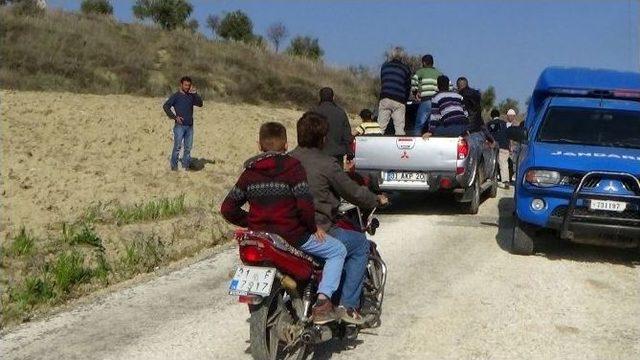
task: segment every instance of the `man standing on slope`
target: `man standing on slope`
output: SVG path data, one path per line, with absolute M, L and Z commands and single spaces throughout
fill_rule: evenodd
M 353 157 L 349 145 L 351 141 L 351 129 L 346 112 L 334 102 L 334 90 L 328 87 L 321 89 L 319 93 L 320 99 L 320 104 L 312 111 L 324 115 L 328 122 L 329 126 L 327 137 L 325 145 L 322 149 L 324 153 L 337 159 L 340 166 L 344 166 L 344 156 Z
M 434 61 L 432 55 L 427 54 L 422 57 L 422 67 L 413 76 L 411 80 L 412 92 L 415 91 L 420 102 L 417 112 L 413 133 L 414 136 L 421 136 L 425 124 L 431 112 L 431 99 L 438 92 L 437 82 L 437 78 L 443 74 L 434 67 Z
M 381 89 L 378 116 L 378 121 L 381 127 L 382 132 L 385 132 L 389 123 L 392 118 L 396 135 L 404 135 L 406 103 L 409 97 L 411 71 L 407 65 L 402 62 L 403 52 L 402 48 L 396 47 L 392 51 L 390 56 L 391 60 L 384 63 L 381 68 Z
M 181 146 L 184 144 L 184 150 L 182 160 L 183 169 L 190 170 L 190 154 L 193 143 L 193 106 L 203 107 L 203 103 L 202 98 L 198 95 L 190 77 L 185 76 L 180 79 L 180 90 L 172 95 L 163 105 L 163 109 L 169 118 L 175 121 L 173 130 L 174 136 L 174 142 L 170 162 L 171 170 L 178 171 L 178 157 Z

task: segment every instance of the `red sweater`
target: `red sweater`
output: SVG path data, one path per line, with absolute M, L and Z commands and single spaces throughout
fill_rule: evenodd
M 263 231 L 278 234 L 293 246 L 298 247 L 308 240 L 309 236 L 316 232 L 313 200 L 306 177 L 304 169 L 299 161 L 286 154 L 271 152 L 267 152 L 246 161 L 244 171 L 235 185 L 222 203 L 221 212 L 226 220 L 240 227 L 245 227 L 255 231 Z M 249 212 L 241 208 L 247 201 L 249 205 Z

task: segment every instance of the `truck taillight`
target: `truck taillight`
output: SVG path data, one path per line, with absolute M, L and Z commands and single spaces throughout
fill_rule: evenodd
M 459 138 L 457 146 L 457 158 L 458 160 L 462 160 L 466 158 L 469 154 L 469 146 L 467 141 L 463 138 Z

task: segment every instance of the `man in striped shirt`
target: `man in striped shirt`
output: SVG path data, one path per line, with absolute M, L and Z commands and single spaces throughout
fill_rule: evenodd
M 413 76 L 411 80 L 412 87 L 412 91 L 415 92 L 417 97 L 420 102 L 417 112 L 413 133 L 414 136 L 420 136 L 423 128 L 430 114 L 432 105 L 431 100 L 434 95 L 438 92 L 437 79 L 442 73 L 434 67 L 434 61 L 432 55 L 427 54 L 422 57 L 422 67 Z
M 463 97 L 458 93 L 449 90 L 449 77 L 442 75 L 437 78 L 437 82 L 439 93 L 432 98 L 432 107 L 431 118 L 424 130 L 423 138 L 428 138 L 431 136 L 455 137 L 463 134 L 468 131 L 469 125 L 468 115 L 463 106 Z
M 411 71 L 409 67 L 402 62 L 403 52 L 402 48 L 397 47 L 392 50 L 391 60 L 384 63 L 381 69 L 381 87 L 380 100 L 378 114 L 378 119 L 382 132 L 385 132 L 389 123 L 392 118 L 396 135 L 404 135 L 406 103 L 409 97 Z

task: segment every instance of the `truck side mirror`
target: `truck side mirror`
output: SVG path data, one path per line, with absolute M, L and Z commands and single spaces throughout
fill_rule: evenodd
M 519 143 L 526 143 L 526 142 L 528 138 L 528 132 L 526 128 L 525 127 L 517 126 L 512 126 L 508 128 L 507 127 L 506 132 L 508 139 Z

